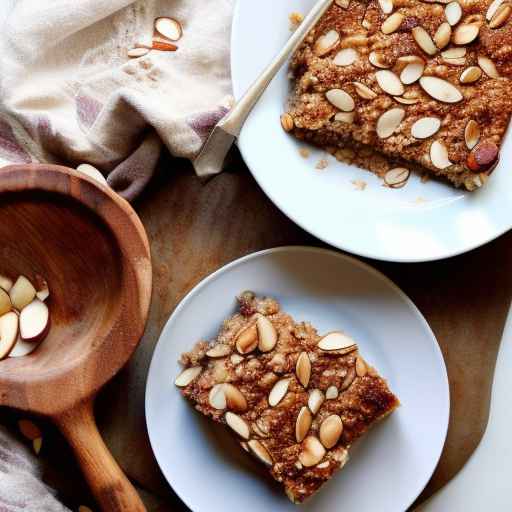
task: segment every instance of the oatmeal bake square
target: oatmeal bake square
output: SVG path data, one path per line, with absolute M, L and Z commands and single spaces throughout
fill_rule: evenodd
M 397 408 L 400 402 L 389 389 L 386 382 L 359 354 L 356 342 L 341 332 L 331 332 L 321 337 L 310 323 L 294 321 L 274 299 L 257 297 L 249 291 L 239 297 L 239 312 L 225 321 L 216 339 L 211 342 L 201 341 L 180 359 L 185 368 L 175 380 L 184 397 L 192 402 L 197 410 L 217 422 L 226 424 L 238 440 L 242 448 L 267 467 L 275 480 L 282 483 L 288 496 L 293 502 L 300 503 L 313 494 L 347 462 L 349 446 L 374 424 Z
M 499 161 L 499 152 L 512 112 L 512 41 L 511 4 L 500 0 L 437 0 L 336 0 L 293 57 L 290 67 L 295 86 L 287 111 L 281 118 L 283 128 L 301 139 L 326 149 L 340 159 L 368 169 L 383 177 L 391 170 L 404 167 L 406 171 L 390 173 L 391 185 L 409 170 L 424 171 L 471 191 L 482 187 Z

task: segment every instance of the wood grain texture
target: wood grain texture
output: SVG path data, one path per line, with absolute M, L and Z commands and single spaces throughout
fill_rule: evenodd
M 106 187 L 98 186 L 94 181 L 62 167 L 29 165 L 6 167 L 0 173 L 0 273 L 13 278 L 22 273 L 32 280 L 37 273 L 47 278 L 51 291 L 49 306 L 52 324 L 48 338 L 28 357 L 8 359 L 0 362 L 0 404 L 53 418 L 73 445 L 99 501 L 105 511 L 144 510 L 130 484 L 106 452 L 93 421 L 90 404 L 101 387 L 117 373 L 134 351 L 143 333 L 149 307 L 152 278 L 149 246 L 142 224 L 129 204 Z M 126 508 L 126 503 L 132 503 L 134 508 Z

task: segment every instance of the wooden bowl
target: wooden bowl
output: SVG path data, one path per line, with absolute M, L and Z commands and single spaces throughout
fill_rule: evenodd
M 33 353 L 25 357 L 7 359 L 0 362 L 0 404 L 52 418 L 71 444 L 94 494 L 104 511 L 141 511 L 145 509 L 137 494 L 104 445 L 95 425 L 92 404 L 99 389 L 119 371 L 133 353 L 143 333 L 150 303 L 152 275 L 149 245 L 143 226 L 130 205 L 107 187 L 71 169 L 47 165 L 20 165 L 0 169 L 0 273 L 15 279 L 20 273 L 31 279 L 37 274 L 44 276 L 49 283 L 51 294 L 49 301 L 51 324 L 49 335 Z

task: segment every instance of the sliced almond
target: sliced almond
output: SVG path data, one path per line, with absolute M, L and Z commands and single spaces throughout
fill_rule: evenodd
M 437 53 L 437 49 L 430 35 L 422 26 L 417 26 L 412 29 L 412 35 L 414 39 L 418 45 L 423 51 L 429 55 L 434 55 Z
M 246 440 L 248 440 L 250 436 L 250 430 L 249 426 L 245 420 L 239 416 L 231 412 L 227 412 L 225 415 L 225 420 L 228 426 L 236 433 L 241 437 Z
M 415 104 L 419 102 L 419 98 L 409 98 L 394 96 L 393 99 L 398 102 L 405 105 L 411 105 Z
M 343 429 L 343 423 L 341 419 L 338 415 L 331 415 L 322 422 L 319 433 L 321 443 L 322 443 L 325 448 L 329 449 L 336 445 L 342 433 Z
M 401 96 L 404 92 L 404 88 L 399 78 L 396 74 L 391 71 L 387 70 L 380 70 L 375 73 L 375 76 L 380 87 L 383 91 L 391 95 L 396 96 Z
M 461 58 L 466 56 L 467 50 L 465 47 L 452 47 L 454 48 L 449 48 L 449 49 L 442 52 L 441 55 L 444 59 L 452 59 Z
M 319 341 L 318 346 L 321 350 L 328 351 L 350 350 L 351 351 L 357 349 L 357 344 L 353 339 L 346 335 L 340 332 L 336 331 L 327 334 Z
M 326 453 L 325 449 L 317 438 L 313 436 L 308 436 L 303 442 L 302 451 L 299 455 L 299 460 L 304 467 L 311 467 L 321 462 Z
M 18 315 L 12 311 L 0 316 L 0 360 L 1 360 L 8 356 L 14 347 L 18 338 L 18 332 L 19 324 Z
M 238 388 L 228 382 L 223 385 L 223 390 L 225 397 L 227 408 L 239 412 L 245 412 L 247 409 L 247 402 L 243 394 Z
M 370 100 L 375 98 L 377 97 L 377 93 L 376 93 L 371 89 L 364 84 L 359 82 L 353 82 L 354 87 L 356 92 L 361 98 Z
M 391 67 L 384 59 L 384 57 L 380 53 L 373 51 L 368 55 L 368 59 L 370 63 L 374 66 L 382 69 L 386 69 Z
M 359 377 L 363 377 L 366 376 L 367 372 L 367 366 L 365 362 L 362 358 L 358 356 L 356 359 L 356 363 L 355 367 L 356 371 L 356 375 Z
M 179 387 L 186 387 L 200 375 L 202 371 L 202 366 L 197 366 L 199 367 L 194 367 L 188 368 L 181 372 L 175 380 L 175 385 Z
M 411 135 L 418 139 L 425 139 L 430 137 L 436 133 L 440 128 L 441 124 L 441 120 L 437 118 L 433 117 L 425 117 L 418 120 L 412 125 L 411 130 Z
M 325 400 L 325 397 L 322 391 L 318 389 L 315 389 L 310 392 L 308 400 L 308 406 L 310 410 L 313 414 L 317 414 L 321 406 Z
M 296 374 L 297 378 L 302 385 L 307 389 L 309 382 L 311 374 L 311 362 L 307 352 L 302 352 L 297 360 L 296 367 Z
M 273 466 L 273 460 L 269 452 L 261 442 L 257 440 L 249 440 L 248 444 L 250 451 L 254 454 L 259 461 L 268 466 Z
M 512 12 L 512 6 L 507 3 L 501 5 L 496 11 L 496 12 L 492 18 L 489 23 L 489 27 L 492 29 L 498 28 L 505 24 L 509 19 Z
M 37 342 L 45 338 L 48 332 L 50 321 L 48 306 L 43 302 L 36 298 L 31 303 L 24 307 L 19 316 L 19 324 L 20 336 L 24 341 Z
M 176 20 L 172 18 L 164 17 L 160 17 L 155 20 L 155 29 L 159 34 L 168 39 L 172 41 L 177 41 L 182 38 L 183 30 L 181 24 Z
M 288 390 L 290 382 L 290 378 L 282 379 L 275 383 L 269 395 L 268 400 L 270 406 L 273 407 L 277 406 L 285 396 Z
M 37 455 L 40 453 L 42 446 L 42 441 L 43 441 L 42 437 L 36 437 L 32 442 L 33 449 L 35 454 Z
M 296 421 L 296 439 L 298 443 L 302 442 L 306 436 L 311 426 L 312 422 L 312 416 L 310 410 L 305 406 L 301 408 Z
M 467 148 L 471 150 L 478 144 L 480 137 L 480 133 L 481 135 L 479 124 L 473 120 L 469 120 L 465 128 L 465 140 Z
M 354 121 L 354 112 L 338 112 L 334 117 L 334 121 L 339 121 L 348 124 L 352 124 Z
M 286 132 L 291 132 L 295 126 L 293 117 L 288 113 L 283 113 L 285 114 L 282 114 L 280 119 L 282 128 Z
M 463 71 L 460 76 L 460 82 L 464 84 L 473 83 L 477 81 L 481 78 L 482 74 L 481 68 L 474 66 L 470 66 Z
M 228 356 L 231 352 L 231 347 L 228 345 L 222 344 L 218 344 L 216 345 L 206 352 L 206 355 L 211 358 L 220 358 Z
M 274 349 L 277 343 L 278 337 L 277 331 L 271 321 L 267 317 L 263 315 L 259 315 L 256 323 L 258 332 L 259 338 L 258 348 L 263 352 L 268 352 Z
M 335 49 L 339 44 L 340 40 L 340 36 L 338 32 L 334 30 L 331 30 L 326 33 L 318 38 L 314 46 L 314 53 L 320 57 L 325 55 Z
M 253 351 L 257 348 L 259 342 L 258 335 L 258 331 L 255 323 L 244 330 L 237 336 L 236 341 L 236 347 L 239 353 L 243 355 L 247 354 Z
M 396 188 L 394 189 L 402 188 L 407 182 L 410 176 L 410 171 L 405 168 L 397 167 L 399 168 L 394 168 L 386 172 L 384 179 L 385 183 L 391 188 Z
M 434 36 L 434 41 L 437 47 L 441 49 L 445 48 L 449 43 L 451 38 L 452 32 L 451 26 L 448 22 L 443 22 L 438 28 Z
M 227 399 L 224 390 L 224 385 L 223 383 L 217 384 L 212 387 L 209 393 L 209 403 L 212 408 L 219 410 L 223 410 L 227 408 Z
M 0 316 L 1 316 L 11 311 L 12 307 L 12 304 L 8 293 L 2 288 L 0 288 Z
M 462 9 L 460 4 L 456 1 L 451 1 L 445 8 L 445 16 L 447 21 L 451 26 L 455 26 L 460 20 L 462 16 Z
M 411 84 L 415 82 L 422 76 L 425 66 L 422 60 L 421 62 L 417 62 L 411 63 L 405 66 L 400 75 L 400 79 L 402 83 L 407 85 Z
M 448 152 L 446 146 L 442 142 L 438 141 L 434 141 L 431 146 L 430 151 L 430 158 L 433 165 L 439 169 L 444 169 L 451 166 L 452 164 L 448 157 Z
M 316 466 L 319 469 L 324 469 L 329 467 L 330 463 L 329 461 L 326 461 L 321 463 Z
M 335 4 L 345 9 L 349 7 L 350 0 L 335 0 Z
M 326 97 L 329 102 L 334 106 L 340 110 L 345 112 L 349 112 L 353 111 L 355 107 L 355 103 L 352 97 L 345 91 L 341 89 L 332 89 L 326 92 Z
M 4 291 L 9 292 L 13 285 L 13 281 L 9 278 L 5 276 L 1 275 L 0 276 L 0 289 L 1 287 Z
M 135 44 L 135 48 L 144 48 L 149 50 L 154 49 L 152 50 L 165 51 L 175 51 L 179 48 L 176 45 L 169 41 L 166 41 L 155 38 L 154 37 L 150 45 L 145 44 L 147 43 L 139 42 Z
M 237 365 L 243 361 L 244 359 L 243 357 L 238 354 L 232 354 L 230 358 L 230 360 L 233 365 Z
M 144 56 L 149 53 L 150 49 L 148 48 L 142 48 L 138 47 L 136 48 L 132 48 L 127 51 L 127 56 L 131 58 L 138 58 Z
M 387 35 L 392 33 L 396 31 L 400 26 L 404 19 L 404 15 L 400 12 L 396 12 L 391 15 L 382 23 L 381 28 L 382 33 Z
M 348 66 L 352 64 L 357 60 L 359 55 L 357 51 L 353 48 L 344 48 L 337 53 L 333 60 L 333 63 L 338 66 Z
M 378 2 L 381 9 L 383 13 L 387 14 L 391 14 L 393 10 L 394 7 L 393 0 L 379 0 Z
M 424 76 L 418 81 L 425 92 L 435 99 L 447 103 L 455 103 L 460 101 L 464 98 L 462 94 L 454 85 L 447 81 L 437 77 L 429 76 Z
M 22 435 L 27 439 L 31 441 L 38 438 L 42 437 L 42 433 L 38 426 L 29 420 L 23 419 L 18 421 L 18 427 Z
M 478 37 L 480 28 L 478 24 L 474 23 L 465 23 L 458 26 L 454 31 L 453 36 L 453 40 L 454 44 L 461 45 L 465 45 L 470 43 L 474 41 Z
M 499 73 L 493 61 L 487 57 L 480 55 L 477 60 L 480 67 L 482 68 L 483 72 L 491 78 L 499 78 Z
M 260 437 L 265 438 L 269 437 L 269 436 L 268 432 L 263 431 L 263 430 L 257 423 L 253 423 L 252 426 L 254 433 Z
M 355 368 L 354 367 L 350 367 L 341 385 L 340 391 L 344 391 L 350 387 L 354 380 L 356 376 Z
M 20 275 L 12 287 L 9 292 L 10 297 L 13 307 L 20 311 L 26 306 L 33 301 L 36 295 L 36 290 L 30 281 L 24 276 Z
M 464 58 L 455 58 L 453 59 L 443 59 L 443 60 L 447 65 L 456 66 L 465 66 L 466 64 L 466 59 Z
M 339 394 L 338 388 L 336 386 L 332 385 L 333 386 L 329 386 L 327 390 L 326 389 L 325 398 L 328 400 L 330 400 L 338 398 Z
M 490 21 L 494 16 L 498 9 L 504 1 L 505 0 L 493 0 L 489 6 L 487 10 L 486 17 L 487 21 Z
M 376 129 L 377 134 L 380 138 L 384 139 L 389 137 L 397 130 L 405 116 L 405 111 L 401 108 L 392 108 L 383 113 L 379 118 L 377 122 Z

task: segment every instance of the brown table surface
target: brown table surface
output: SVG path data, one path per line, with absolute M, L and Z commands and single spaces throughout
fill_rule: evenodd
M 186 510 L 160 474 L 148 442 L 144 414 L 145 379 L 153 350 L 167 318 L 184 295 L 203 278 L 226 263 L 254 251 L 282 245 L 324 245 L 286 218 L 266 197 L 252 178 L 236 153 L 225 172 L 203 185 L 194 175 L 188 163 L 163 157 L 157 175 L 135 206 L 147 230 L 151 245 L 154 270 L 154 287 L 150 315 L 145 335 L 136 354 L 129 364 L 100 395 L 97 404 L 98 422 L 108 444 L 123 468 L 140 489 L 150 512 Z M 490 244 L 462 256 L 438 262 L 419 264 L 396 264 L 367 260 L 396 282 L 415 303 L 427 319 L 436 335 L 444 355 L 450 380 L 451 400 L 451 417 L 447 441 L 439 465 L 420 500 L 431 494 L 449 480 L 462 466 L 478 444 L 486 425 L 494 365 L 512 293 L 512 234 L 507 234 Z M 52 426 L 43 423 L 45 435 L 41 455 L 46 467 L 45 480 L 58 488 L 61 498 L 75 511 L 80 503 L 94 506 L 68 448 Z M 14 428 L 14 421 L 19 415 L 3 410 L 2 419 Z

